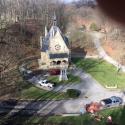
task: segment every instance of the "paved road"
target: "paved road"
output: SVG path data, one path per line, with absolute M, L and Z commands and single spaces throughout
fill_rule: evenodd
M 8 115 L 11 115 L 16 112 L 17 114 L 19 113 L 24 114 L 22 113 L 29 114 L 33 114 L 33 115 L 35 114 L 43 116 L 44 115 L 51 115 L 55 114 L 58 115 L 70 113 L 79 113 L 80 108 L 84 106 L 83 105 L 84 99 L 79 99 L 75 100 L 69 100 L 53 101 L 37 101 L 33 102 L 25 101 L 17 103 L 16 106 L 12 105 L 11 106 L 9 105 L 2 105 L 0 101 L 0 110 L 1 114 L 3 112 L 8 112 Z
M 78 69 L 73 72 L 74 75 L 80 76 L 81 80 L 81 83 L 79 84 L 67 86 L 63 86 L 62 88 L 58 87 L 54 90 L 57 91 L 66 91 L 66 89 L 71 88 L 79 89 L 82 92 L 80 98 L 76 99 L 64 100 L 57 101 L 53 100 L 47 101 L 22 101 L 15 104 L 6 104 L 1 101 L 0 102 L 0 111 L 1 113 L 7 111 L 7 115 L 11 115 L 16 112 L 20 114 L 20 113 L 25 114 L 35 114 L 43 116 L 44 115 L 50 115 L 55 114 L 57 115 L 71 113 L 79 113 L 81 108 L 83 108 L 85 104 L 89 103 L 92 101 L 98 101 L 104 98 L 106 98 L 115 95 L 122 97 L 124 100 L 125 102 L 125 97 L 122 92 L 116 91 L 109 91 L 105 89 L 96 81 L 88 74 L 79 69 Z

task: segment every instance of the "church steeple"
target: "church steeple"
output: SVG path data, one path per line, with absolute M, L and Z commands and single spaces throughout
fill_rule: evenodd
M 57 24 L 57 18 L 55 13 L 54 11 L 53 22 L 53 26 L 56 26 Z

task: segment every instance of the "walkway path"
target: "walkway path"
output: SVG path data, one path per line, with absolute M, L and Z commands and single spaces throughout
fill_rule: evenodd
M 125 66 L 120 64 L 120 63 L 116 61 L 108 55 L 102 47 L 101 48 L 100 42 L 100 38 L 104 36 L 102 33 L 94 32 L 91 33 L 94 39 L 93 41 L 97 50 L 100 57 L 100 58 L 104 58 L 103 59 L 117 67 L 119 69 L 120 68 L 124 73 L 125 71 Z

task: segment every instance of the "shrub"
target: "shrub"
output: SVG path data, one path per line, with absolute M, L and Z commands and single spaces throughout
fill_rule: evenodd
M 86 27 L 87 26 L 83 25 L 78 29 L 81 31 L 85 31 L 86 29 Z
M 80 91 L 75 89 L 68 89 L 66 93 L 67 93 L 68 97 L 73 98 L 75 98 L 79 96 L 80 95 Z
M 97 31 L 101 30 L 100 26 L 96 25 L 98 24 L 92 23 L 90 26 L 90 30 L 95 31 Z

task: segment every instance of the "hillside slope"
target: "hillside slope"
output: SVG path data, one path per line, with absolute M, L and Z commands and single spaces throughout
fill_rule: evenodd
M 101 41 L 101 43 L 107 53 L 112 57 L 118 61 L 123 64 L 125 64 L 125 42 L 124 38 L 125 34 L 125 27 L 120 24 L 119 24 L 108 17 L 102 13 L 98 7 L 99 6 L 93 7 L 95 8 L 84 6 L 78 8 L 74 5 L 69 5 L 71 6 L 67 6 L 67 7 L 65 10 L 68 15 L 69 18 L 67 28 L 67 34 L 68 34 L 70 39 L 72 42 L 72 46 L 73 50 L 77 51 L 78 50 L 83 52 L 83 48 L 86 51 L 88 55 L 93 55 L 97 54 L 97 53 L 93 45 L 91 36 L 86 32 L 91 31 L 90 27 L 91 27 L 92 24 L 94 24 L 101 29 L 98 32 L 105 34 L 105 36 Z

